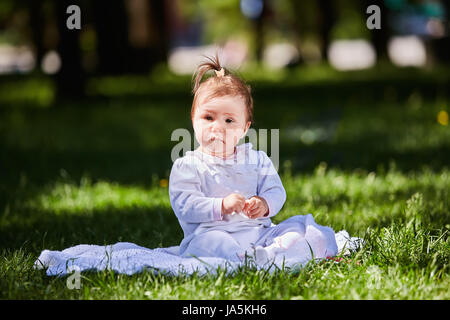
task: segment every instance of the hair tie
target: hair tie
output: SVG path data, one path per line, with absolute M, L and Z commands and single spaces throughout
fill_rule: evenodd
M 216 74 L 217 77 L 223 77 L 225 73 L 225 71 L 223 67 L 219 70 L 220 71 L 214 70 Z

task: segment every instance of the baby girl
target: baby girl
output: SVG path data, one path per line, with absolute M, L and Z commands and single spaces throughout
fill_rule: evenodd
M 275 226 L 270 219 L 281 210 L 286 200 L 286 192 L 273 164 L 265 152 L 253 150 L 251 143 L 236 145 L 245 136 L 253 120 L 253 102 L 250 87 L 242 80 L 221 66 L 217 56 L 200 65 L 195 75 L 191 116 L 195 137 L 200 146 L 195 150 L 188 152 L 174 162 L 169 179 L 169 195 L 172 207 L 184 232 L 184 238 L 180 245 L 180 255 L 185 256 L 209 257 L 214 256 L 242 262 L 246 255 L 254 258 L 258 264 L 272 261 L 277 258 L 287 258 L 302 255 L 308 257 L 323 258 L 337 254 L 337 248 L 332 228 L 317 225 L 311 215 L 294 216 Z M 208 71 L 214 71 L 213 75 L 205 80 L 202 79 Z

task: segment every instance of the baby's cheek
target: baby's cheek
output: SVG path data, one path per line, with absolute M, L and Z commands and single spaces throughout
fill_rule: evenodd
M 226 135 L 227 133 L 227 142 L 232 142 L 238 144 L 236 143 L 240 140 L 242 133 L 243 135 L 243 131 L 239 129 L 228 129 Z

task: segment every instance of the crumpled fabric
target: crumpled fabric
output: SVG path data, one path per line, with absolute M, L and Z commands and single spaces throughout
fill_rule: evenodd
M 208 273 L 216 273 L 220 268 L 228 273 L 233 271 L 247 263 L 253 264 L 257 269 L 266 268 L 273 271 L 279 268 L 300 268 L 310 260 L 300 256 L 288 261 L 277 259 L 272 264 L 258 265 L 249 258 L 241 263 L 232 261 L 219 257 L 179 257 L 179 246 L 149 249 L 130 242 L 119 242 L 111 245 L 99 245 L 81 244 L 59 251 L 43 250 L 33 266 L 38 269 L 46 269 L 47 276 L 64 276 L 74 272 L 111 270 L 117 273 L 130 275 L 148 270 L 170 275 L 189 274 L 196 272 L 201 275 Z M 338 248 L 338 254 L 349 254 L 364 244 L 362 239 L 351 236 L 343 229 L 334 235 Z

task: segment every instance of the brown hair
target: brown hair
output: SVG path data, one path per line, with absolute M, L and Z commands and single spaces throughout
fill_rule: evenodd
M 219 60 L 217 52 L 214 58 L 204 56 L 209 60 L 202 63 L 198 66 L 196 71 L 193 75 L 193 87 L 192 92 L 194 96 L 191 111 L 191 119 L 193 119 L 197 102 L 201 93 L 207 91 L 210 93 L 204 98 L 207 100 L 227 95 L 235 95 L 242 97 L 246 107 L 247 121 L 253 122 L 253 99 L 251 93 L 251 88 L 240 78 L 231 73 L 226 69 L 221 66 Z M 222 67 L 224 72 L 223 76 L 217 74 L 202 82 L 202 78 L 208 71 L 213 70 L 218 72 L 222 70 Z

